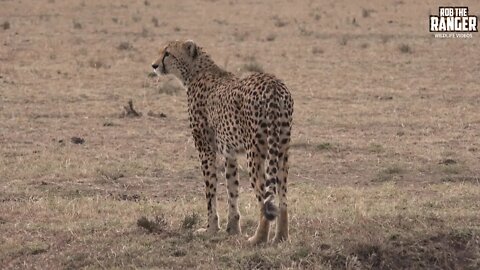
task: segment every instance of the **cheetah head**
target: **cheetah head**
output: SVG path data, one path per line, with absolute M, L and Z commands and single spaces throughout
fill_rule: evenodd
M 194 67 L 201 50 L 193 41 L 189 40 L 185 41 L 172 41 L 167 43 L 160 51 L 160 57 L 152 63 L 152 67 L 157 75 L 171 74 L 175 76 L 184 83 L 185 83 L 189 76 L 191 76 L 191 72 Z

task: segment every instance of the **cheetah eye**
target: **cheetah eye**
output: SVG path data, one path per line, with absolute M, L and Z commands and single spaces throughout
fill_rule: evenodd
M 169 52 L 165 52 L 164 55 L 164 57 L 166 57 L 170 55 L 170 53 Z

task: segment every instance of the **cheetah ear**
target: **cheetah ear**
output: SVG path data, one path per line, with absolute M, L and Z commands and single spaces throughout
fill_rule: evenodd
M 197 50 L 197 46 L 194 41 L 190 40 L 187 40 L 185 43 L 185 47 L 190 56 L 194 59 L 197 55 L 198 54 Z

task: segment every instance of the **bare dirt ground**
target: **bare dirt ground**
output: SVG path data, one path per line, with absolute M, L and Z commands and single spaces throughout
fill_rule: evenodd
M 370 269 L 480 269 L 480 53 L 480 36 L 475 33 L 471 39 L 435 39 L 428 31 L 428 16 L 438 12 L 439 1 L 376 0 L 372 1 L 126 1 L 0 0 L 0 269 L 150 268 L 251 269 L 257 268 Z M 243 237 L 229 237 L 223 232 L 213 238 L 194 235 L 193 231 L 204 224 L 206 208 L 197 157 L 187 122 L 185 90 L 173 79 L 152 77 L 150 66 L 163 42 L 174 39 L 192 39 L 205 48 L 221 66 L 238 74 L 260 69 L 283 78 L 296 100 L 290 178 L 291 240 L 276 246 L 248 247 L 244 240 L 254 232 L 257 210 L 243 165 L 241 173 L 242 190 Z M 141 117 L 124 117 L 124 107 L 130 98 Z M 463 1 L 473 15 L 480 15 L 480 2 Z M 220 207 L 223 226 L 225 221 L 225 194 L 221 186 Z M 441 5 L 454 5 L 455 1 L 442 1 Z

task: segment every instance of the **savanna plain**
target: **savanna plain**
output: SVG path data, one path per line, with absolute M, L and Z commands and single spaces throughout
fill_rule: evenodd
M 0 0 L 0 269 L 287 269 L 480 269 L 480 72 L 479 35 L 464 39 L 436 39 L 428 30 L 428 17 L 438 13 L 438 5 L 456 5 L 453 1 L 374 0 L 346 1 L 258 1 L 254 0 L 204 1 Z M 295 102 L 289 180 L 290 238 L 287 242 L 250 247 L 245 239 L 255 231 L 258 210 L 248 179 L 244 158 L 240 159 L 240 206 L 243 235 L 230 237 L 224 230 L 212 238 L 195 234 L 206 222 L 206 204 L 200 166 L 188 125 L 186 92 L 174 78 L 154 76 L 150 66 L 164 41 L 191 38 L 206 50 L 220 66 L 241 76 L 250 72 L 263 71 L 275 74 L 290 88 Z M 222 162 L 219 158 L 219 206 L 222 227 L 226 222 L 226 196 Z M 480 14 L 479 1 L 463 1 L 473 15 Z

